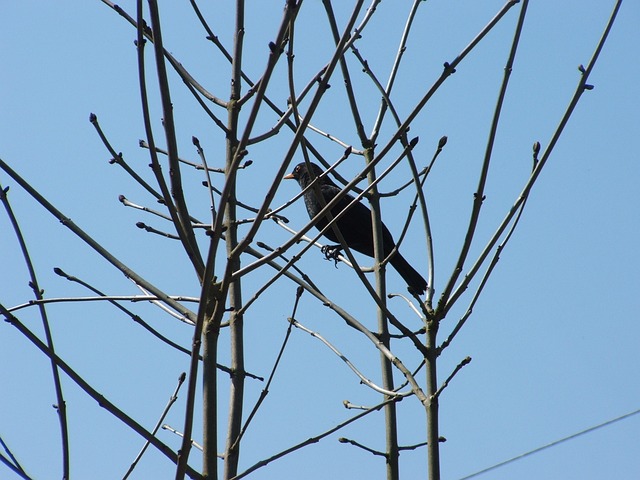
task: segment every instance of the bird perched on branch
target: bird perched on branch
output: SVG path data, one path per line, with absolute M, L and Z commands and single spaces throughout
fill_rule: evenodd
M 373 234 L 372 218 L 370 209 L 361 202 L 355 202 L 336 223 L 348 247 L 370 257 L 374 257 Z M 342 190 L 331 181 L 328 176 L 320 177 L 324 171 L 316 164 L 310 163 L 313 175 L 309 170 L 305 162 L 296 165 L 293 172 L 283 178 L 288 179 L 295 179 L 303 190 L 316 178 L 318 178 L 318 188 L 327 204 Z M 397 250 L 389 262 L 408 284 L 410 290 L 421 295 L 426 290 L 427 282 L 406 260 Z M 304 200 L 309 216 L 312 220 L 322 209 L 323 205 L 318 199 L 315 186 L 304 192 Z M 396 245 L 391 234 L 383 222 L 382 226 L 383 254 L 385 258 L 390 255 Z M 334 219 L 355 198 L 347 193 L 330 211 Z M 336 258 L 342 248 L 340 244 L 323 249 L 328 258 Z M 334 242 L 340 243 L 332 227 L 323 232 L 325 237 Z M 324 216 L 317 220 L 315 226 L 321 231 L 328 223 L 328 219 Z

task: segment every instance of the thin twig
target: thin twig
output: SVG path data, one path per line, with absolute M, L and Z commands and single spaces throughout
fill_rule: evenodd
M 241 440 L 261 405 L 265 399 L 269 392 L 269 388 L 273 379 L 291 334 L 292 327 L 292 323 L 289 323 L 279 351 L 266 383 L 259 397 L 247 418 L 240 432 L 235 441 L 235 443 L 230 449 L 232 451 Z M 295 316 L 300 299 L 304 290 L 300 285 L 296 290 L 296 293 L 291 316 Z
M 31 476 L 30 478 L 21 468 L 19 468 L 15 465 L 7 458 L 4 455 L 0 454 L 0 463 L 2 463 L 23 479 L 31 480 Z
M 159 297 L 152 295 L 104 295 L 94 297 L 57 297 L 41 298 L 33 300 L 8 308 L 11 313 L 28 307 L 53 303 L 69 303 L 84 302 L 107 301 L 113 302 L 126 301 L 135 303 L 140 302 L 150 302 L 160 300 Z M 178 301 L 199 302 L 198 298 L 172 295 L 168 297 Z M 62 271 L 57 268 L 53 270 Z
M 389 455 L 383 452 L 378 451 L 364 445 L 363 445 L 356 441 L 343 437 L 341 437 L 337 440 L 341 443 L 346 444 L 350 444 L 368 452 L 376 456 L 381 456 L 388 459 Z
M 171 217 L 159 211 L 151 209 L 151 208 L 136 204 L 132 202 L 123 195 L 122 194 L 118 196 L 118 201 L 124 205 L 124 206 L 129 207 L 146 212 L 163 219 L 171 222 Z
M 193 136 L 192 141 L 195 147 L 204 167 L 206 178 L 207 185 L 209 186 L 208 190 L 210 199 L 210 203 L 211 215 L 212 220 L 211 224 L 215 223 L 216 215 L 215 204 L 213 196 L 213 191 L 211 187 L 212 183 L 210 173 L 203 150 L 197 137 Z
M 140 222 L 136 222 L 136 227 L 147 232 L 147 233 L 151 233 L 168 239 L 175 240 L 180 240 L 180 236 L 171 233 L 159 230 L 154 227 L 148 225 L 143 222 L 139 221 Z
M 10 468 L 11 470 L 22 478 L 27 480 L 31 480 L 31 477 L 28 476 L 25 471 L 2 438 L 0 436 L 0 443 L 7 454 L 10 458 L 6 458 L 4 455 L 0 454 L 0 461 Z
M 411 391 L 400 393 L 385 389 L 377 385 L 363 375 L 353 364 L 349 359 L 332 344 L 318 333 L 309 329 L 293 318 L 288 320 L 297 328 L 307 333 L 313 337 L 318 339 L 323 343 L 345 363 L 355 374 L 359 378 L 361 383 L 369 387 L 375 391 L 389 397 L 400 396 L 406 397 L 414 393 Z
M 172 405 L 174 404 L 178 397 L 177 396 L 180 389 L 186 377 L 186 373 L 182 372 L 179 377 L 177 385 L 167 404 L 154 428 L 150 434 L 155 435 L 161 426 Z M 134 469 L 149 445 L 149 441 L 146 441 L 138 454 L 123 477 L 123 480 L 127 479 Z
M 411 451 L 423 447 L 427 445 L 427 444 L 426 440 L 425 442 L 421 442 L 417 444 L 404 446 L 400 446 L 398 447 L 400 451 Z M 442 442 L 442 437 L 440 439 Z
M 70 461 L 70 452 L 68 426 L 66 411 L 66 404 L 63 393 L 59 370 L 55 363 L 52 359 L 50 363 L 56 397 L 56 403 L 54 407 L 57 411 L 60 427 L 62 450 L 62 478 L 69 479 Z M 3 204 L 6 210 L 22 252 L 24 260 L 28 270 L 30 279 L 29 285 L 30 285 L 37 301 L 43 299 L 43 291 L 39 286 L 34 265 L 27 247 L 27 244 L 14 213 L 7 196 L 8 188 L 3 188 L 0 184 L 0 200 Z M 46 310 L 44 304 L 39 304 L 38 307 L 48 348 L 50 351 L 55 352 L 53 338 Z
M 312 131 L 332 141 L 345 148 L 349 148 L 352 146 L 347 143 L 339 139 L 335 136 L 329 133 L 324 131 L 314 125 L 308 124 L 307 129 Z M 364 155 L 364 152 L 360 150 L 352 148 L 352 153 L 356 155 Z M 298 119 L 302 120 L 303 116 L 299 114 Z
M 172 433 L 184 439 L 184 435 L 169 425 L 165 424 L 161 426 L 163 430 L 167 430 Z M 193 440 L 192 439 L 191 444 L 192 446 L 201 451 L 203 451 L 203 447 L 199 444 Z M 219 454 L 218 457 L 220 458 L 224 458 L 224 456 Z
M 197 170 L 205 170 L 205 166 L 201 163 L 197 163 L 180 157 L 179 156 L 178 161 L 184 164 L 192 167 Z M 224 174 L 225 172 L 224 168 L 212 167 L 207 167 L 206 170 L 210 172 Z M 138 143 L 140 148 L 149 149 L 148 143 L 144 140 L 140 139 Z M 156 146 L 155 148 L 156 152 L 168 155 L 168 151 Z M 244 165 L 238 168 L 245 168 L 246 165 Z
M 150 185 L 132 168 L 128 164 L 125 160 L 121 152 L 116 152 L 104 133 L 98 121 L 97 114 L 91 113 L 89 118 L 90 122 L 94 127 L 104 145 L 112 156 L 112 158 L 109 163 L 118 165 L 122 168 L 141 186 L 158 200 L 164 203 L 163 197 Z
M 391 402 L 399 401 L 402 397 L 396 397 L 384 401 L 373 407 L 341 423 L 324 432 L 299 443 L 289 448 L 259 462 L 250 467 L 246 470 L 229 480 L 239 480 L 245 477 L 254 471 L 267 465 L 272 462 L 306 446 L 316 443 L 348 425 L 373 412 L 381 409 Z
M 457 365 L 453 371 L 449 376 L 438 389 L 434 394 L 435 398 L 439 397 L 442 392 L 448 386 L 450 382 L 454 377 L 462 368 L 470 363 L 472 359 L 471 357 L 467 356 Z

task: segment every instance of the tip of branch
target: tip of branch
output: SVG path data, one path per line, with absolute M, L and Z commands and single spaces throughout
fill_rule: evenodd
M 269 251 L 273 251 L 275 250 L 263 242 L 259 241 L 255 244 L 259 247 Z
M 89 120 L 92 124 L 95 124 L 97 121 L 97 117 L 95 113 L 90 113 Z
M 446 145 L 448 138 L 447 136 L 442 136 L 439 141 L 438 146 L 439 149 L 441 149 Z
M 533 152 L 536 157 L 537 157 L 540 151 L 541 147 L 541 145 L 539 141 L 535 141 L 533 145 Z

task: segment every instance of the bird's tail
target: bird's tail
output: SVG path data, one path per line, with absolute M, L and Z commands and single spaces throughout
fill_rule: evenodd
M 406 282 L 410 289 L 413 290 L 416 294 L 420 295 L 424 293 L 427 287 L 427 283 L 420 273 L 415 270 L 398 251 L 391 259 L 390 263 Z

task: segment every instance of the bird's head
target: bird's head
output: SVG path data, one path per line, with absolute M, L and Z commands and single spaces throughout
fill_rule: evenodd
M 292 172 L 284 177 L 284 179 L 292 179 L 296 180 L 299 184 L 302 189 L 306 188 L 310 184 L 313 179 L 322 175 L 323 171 L 317 164 L 310 163 L 311 170 L 313 171 L 313 175 L 310 171 L 306 163 L 302 162 L 295 166 Z M 322 177 L 321 182 L 327 183 L 331 183 L 327 177 Z

